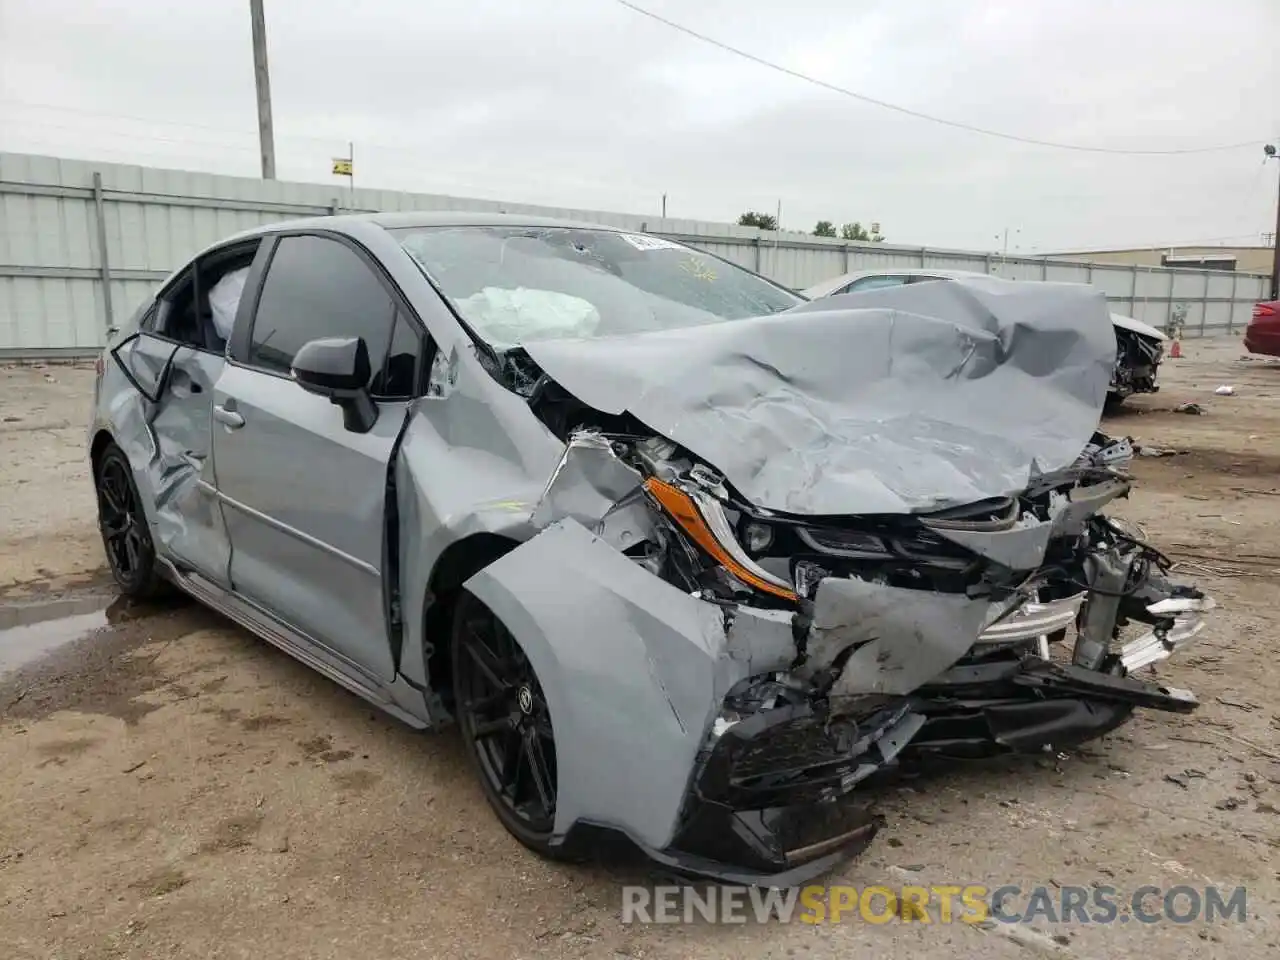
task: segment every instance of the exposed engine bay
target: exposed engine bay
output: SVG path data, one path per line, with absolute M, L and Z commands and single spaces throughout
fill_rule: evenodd
M 1169 580 L 1170 560 L 1100 512 L 1104 505 L 1128 493 L 1132 482 L 1113 468 L 1079 465 L 1040 478 L 1022 494 L 928 514 L 812 519 L 759 510 L 737 495 L 713 469 L 665 438 L 605 433 L 580 427 L 569 438 L 564 465 L 548 486 L 542 503 L 555 504 L 568 477 L 607 476 L 620 497 L 590 529 L 645 569 L 681 590 L 722 607 L 730 621 L 739 608 L 787 612 L 795 647 L 787 672 L 767 679 L 779 695 L 826 699 L 833 714 L 859 712 L 868 697 L 912 693 L 911 678 L 925 682 L 907 656 L 879 649 L 873 667 L 859 651 L 878 644 L 881 628 L 908 625 L 919 644 L 942 646 L 959 617 L 972 633 L 955 650 L 955 663 L 989 664 L 1027 656 L 1053 662 L 1052 651 L 1072 634 L 1071 664 L 1117 676 L 1166 656 L 1203 626 L 1193 615 L 1213 605 L 1199 590 Z M 1130 622 L 1149 626 L 1151 635 L 1113 650 L 1113 642 Z M 936 605 L 939 617 L 893 609 L 901 604 Z M 856 623 L 841 623 L 837 610 L 850 603 L 860 610 Z
M 1136 393 L 1153 393 L 1159 390 L 1157 379 L 1158 368 L 1163 356 L 1164 348 L 1162 341 L 1135 331 L 1117 326 L 1115 331 L 1117 346 L 1115 366 L 1110 392 L 1120 399 Z

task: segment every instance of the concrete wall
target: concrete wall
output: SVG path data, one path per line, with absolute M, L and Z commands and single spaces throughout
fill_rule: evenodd
M 0 153 L 0 357 L 91 354 L 100 346 L 109 323 L 124 320 L 167 274 L 202 248 L 236 231 L 276 221 L 355 210 L 476 210 L 566 217 L 659 234 L 697 246 L 798 289 L 850 271 L 882 267 L 926 267 L 977 270 L 1010 278 L 1093 283 L 1109 296 L 1114 310 L 1163 328 L 1171 317 L 1181 318 L 1187 335 L 1237 331 L 1247 323 L 1254 302 L 1264 298 L 1265 277 L 1131 266 L 1109 266 L 1044 258 L 1005 258 L 987 253 L 840 241 L 787 232 L 773 233 L 734 225 L 360 188 L 349 194 L 326 185 L 266 181 L 144 167 Z
M 1161 266 L 1165 255 L 1181 257 L 1236 257 L 1236 272 L 1270 275 L 1273 263 L 1274 249 L 1270 247 L 1252 246 L 1234 247 L 1212 246 L 1189 246 L 1168 248 L 1144 248 L 1086 251 L 1048 255 L 1054 259 L 1085 260 L 1097 263 L 1148 266 Z

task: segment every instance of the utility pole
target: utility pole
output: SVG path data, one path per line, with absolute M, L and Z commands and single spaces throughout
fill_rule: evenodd
M 260 145 L 262 179 L 274 180 L 276 176 L 274 143 L 266 39 L 266 30 L 263 0 L 250 0 L 252 38 Z
M 1273 300 L 1280 300 L 1280 188 L 1278 188 L 1276 219 L 1276 238 L 1273 244 L 1273 258 L 1270 297 Z M 1277 159 L 1277 147 L 1272 144 L 1266 144 L 1263 149 L 1267 159 Z

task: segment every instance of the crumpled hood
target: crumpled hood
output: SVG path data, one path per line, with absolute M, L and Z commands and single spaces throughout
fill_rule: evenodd
M 607 414 L 628 413 L 717 467 L 740 493 L 758 507 L 806 516 L 919 512 L 1020 492 L 1034 474 L 1072 465 L 1098 424 L 1115 358 L 1115 338 L 1105 298 L 1085 285 L 1017 282 L 983 278 L 914 284 L 814 302 L 771 316 L 623 337 L 529 342 L 524 348 L 543 371 L 583 402 Z
M 1118 327 L 1143 336 L 1163 342 L 1167 340 L 1167 336 L 1160 330 L 1133 318 L 1111 312 L 1110 316 L 1114 326 Z

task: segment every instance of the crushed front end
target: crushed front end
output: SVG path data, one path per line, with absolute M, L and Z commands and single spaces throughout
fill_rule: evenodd
M 547 341 L 508 351 L 496 372 L 567 447 L 530 517 L 537 535 L 467 583 L 534 656 L 549 698 L 562 703 L 556 733 L 560 782 L 557 831 L 583 821 L 621 828 L 655 859 L 685 871 L 729 880 L 780 885 L 802 882 L 869 844 L 878 824 L 857 786 L 910 758 L 939 754 L 976 756 L 1068 746 L 1112 730 L 1137 707 L 1182 711 L 1195 708 L 1193 696 L 1137 678 L 1136 671 L 1184 646 L 1199 630 L 1212 600 L 1169 579 L 1169 561 L 1100 511 L 1131 488 L 1119 469 L 1133 453 L 1095 433 L 1116 359 L 1115 335 L 1102 296 L 1071 284 L 1015 284 L 985 279 L 869 292 L 857 310 L 812 303 L 783 316 L 704 326 L 642 341 Z M 619 754 L 642 773 L 643 781 L 599 776 Z
M 1116 328 L 1116 356 L 1111 388 L 1112 395 L 1122 398 L 1138 393 L 1153 393 L 1159 390 L 1157 377 L 1159 365 L 1163 357 L 1164 345 L 1161 340 L 1128 329 Z
M 1214 602 L 1195 588 L 1173 582 L 1166 557 L 1102 514 L 1102 507 L 1129 492 L 1130 480 L 1115 470 L 1084 462 L 1038 479 L 1022 494 L 935 513 L 813 519 L 757 509 L 733 494 L 722 477 L 666 440 L 612 441 L 643 476 L 649 526 L 629 556 L 667 581 L 724 611 L 729 656 L 754 657 L 784 631 L 791 643 L 786 667 L 742 680 L 726 696 L 702 750 L 671 857 L 673 863 L 709 874 L 718 860 L 769 874 L 796 869 L 865 847 L 876 830 L 868 807 L 848 798 L 859 782 L 903 760 L 942 755 L 967 758 L 1061 749 L 1100 736 L 1122 724 L 1137 707 L 1187 713 L 1197 705 L 1194 695 L 1133 676 L 1141 668 L 1168 657 L 1196 636 Z M 1120 639 L 1131 623 L 1142 629 L 1133 639 Z M 610 516 L 598 528 L 609 538 Z
M 878 822 L 854 788 L 907 759 L 938 755 L 974 757 L 1062 748 L 1099 736 L 1123 723 L 1136 707 L 1184 712 L 1196 707 L 1194 696 L 1131 675 L 1185 645 L 1199 632 L 1212 600 L 1169 579 L 1167 559 L 1099 511 L 1128 492 L 1131 481 L 1115 470 L 1084 462 L 1038 479 L 1021 494 L 928 514 L 814 518 L 787 515 L 749 505 L 715 470 L 668 439 L 585 430 L 575 433 L 534 514 L 549 518 L 575 513 L 597 540 L 709 612 L 716 624 L 719 694 L 700 736 L 670 842 L 645 847 L 654 858 L 687 872 L 755 883 L 797 882 L 866 847 Z M 1146 630 L 1122 643 L 1121 630 L 1134 623 Z M 598 500 L 582 495 L 586 479 Z

